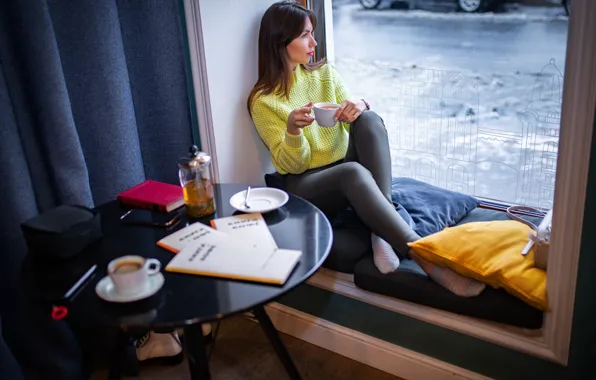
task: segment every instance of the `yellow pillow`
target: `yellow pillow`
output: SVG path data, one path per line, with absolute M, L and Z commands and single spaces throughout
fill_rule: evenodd
M 526 256 L 520 254 L 529 240 L 528 234 L 533 231 L 527 226 L 517 221 L 493 221 L 491 222 L 473 222 L 449 228 L 408 244 L 414 252 L 423 258 L 440 266 L 447 267 L 464 276 L 472 278 L 496 288 L 502 288 L 534 307 L 544 311 L 548 309 L 546 290 L 546 272 L 534 267 L 534 246 Z

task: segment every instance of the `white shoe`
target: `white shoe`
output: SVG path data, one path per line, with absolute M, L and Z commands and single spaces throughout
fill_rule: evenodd
M 137 359 L 142 362 L 149 360 L 162 362 L 166 364 L 179 364 L 183 359 L 182 347 L 176 331 L 169 333 L 161 334 L 150 331 L 135 342 Z

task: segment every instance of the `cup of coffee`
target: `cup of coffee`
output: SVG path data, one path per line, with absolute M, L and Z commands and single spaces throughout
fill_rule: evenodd
M 108 264 L 108 274 L 112 280 L 117 293 L 124 296 L 128 296 L 136 294 L 143 290 L 149 281 L 149 277 L 160 272 L 161 266 L 160 262 L 156 259 L 151 258 L 147 259 L 141 256 L 130 255 L 121 257 L 113 260 Z
M 334 117 L 336 112 L 340 106 L 334 103 L 318 103 L 313 106 L 315 117 L 315 119 L 320 126 L 325 127 L 331 127 L 336 126 L 337 122 Z

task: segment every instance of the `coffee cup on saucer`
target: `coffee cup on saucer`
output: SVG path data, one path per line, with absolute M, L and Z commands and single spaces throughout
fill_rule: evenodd
M 327 103 L 323 102 L 323 103 L 314 104 L 313 108 L 316 120 L 319 126 L 326 127 L 332 127 L 336 125 L 335 114 L 340 107 L 340 105 L 333 103 Z
M 141 256 L 130 255 L 117 258 L 111 261 L 108 265 L 107 272 L 113 284 L 115 293 L 121 296 L 132 296 L 144 291 L 150 281 L 150 277 L 160 273 L 161 265 L 157 259 L 149 258 L 148 259 Z

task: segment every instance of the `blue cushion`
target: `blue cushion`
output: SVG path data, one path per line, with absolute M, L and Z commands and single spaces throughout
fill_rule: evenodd
M 392 182 L 392 200 L 396 211 L 414 230 L 418 234 L 423 237 L 441 231 L 446 227 L 455 225 L 471 211 L 478 206 L 478 200 L 471 196 L 437 187 L 411 178 L 394 178 Z M 334 226 L 340 226 L 359 227 L 364 225 L 350 207 L 346 212 L 340 213 L 332 222 Z
M 410 216 L 413 222 L 413 229 L 422 237 L 441 231 L 446 227 L 455 225 L 479 204 L 476 198 L 460 193 L 441 188 L 419 181 L 409 178 L 394 178 L 392 182 L 392 200 L 403 207 Z

